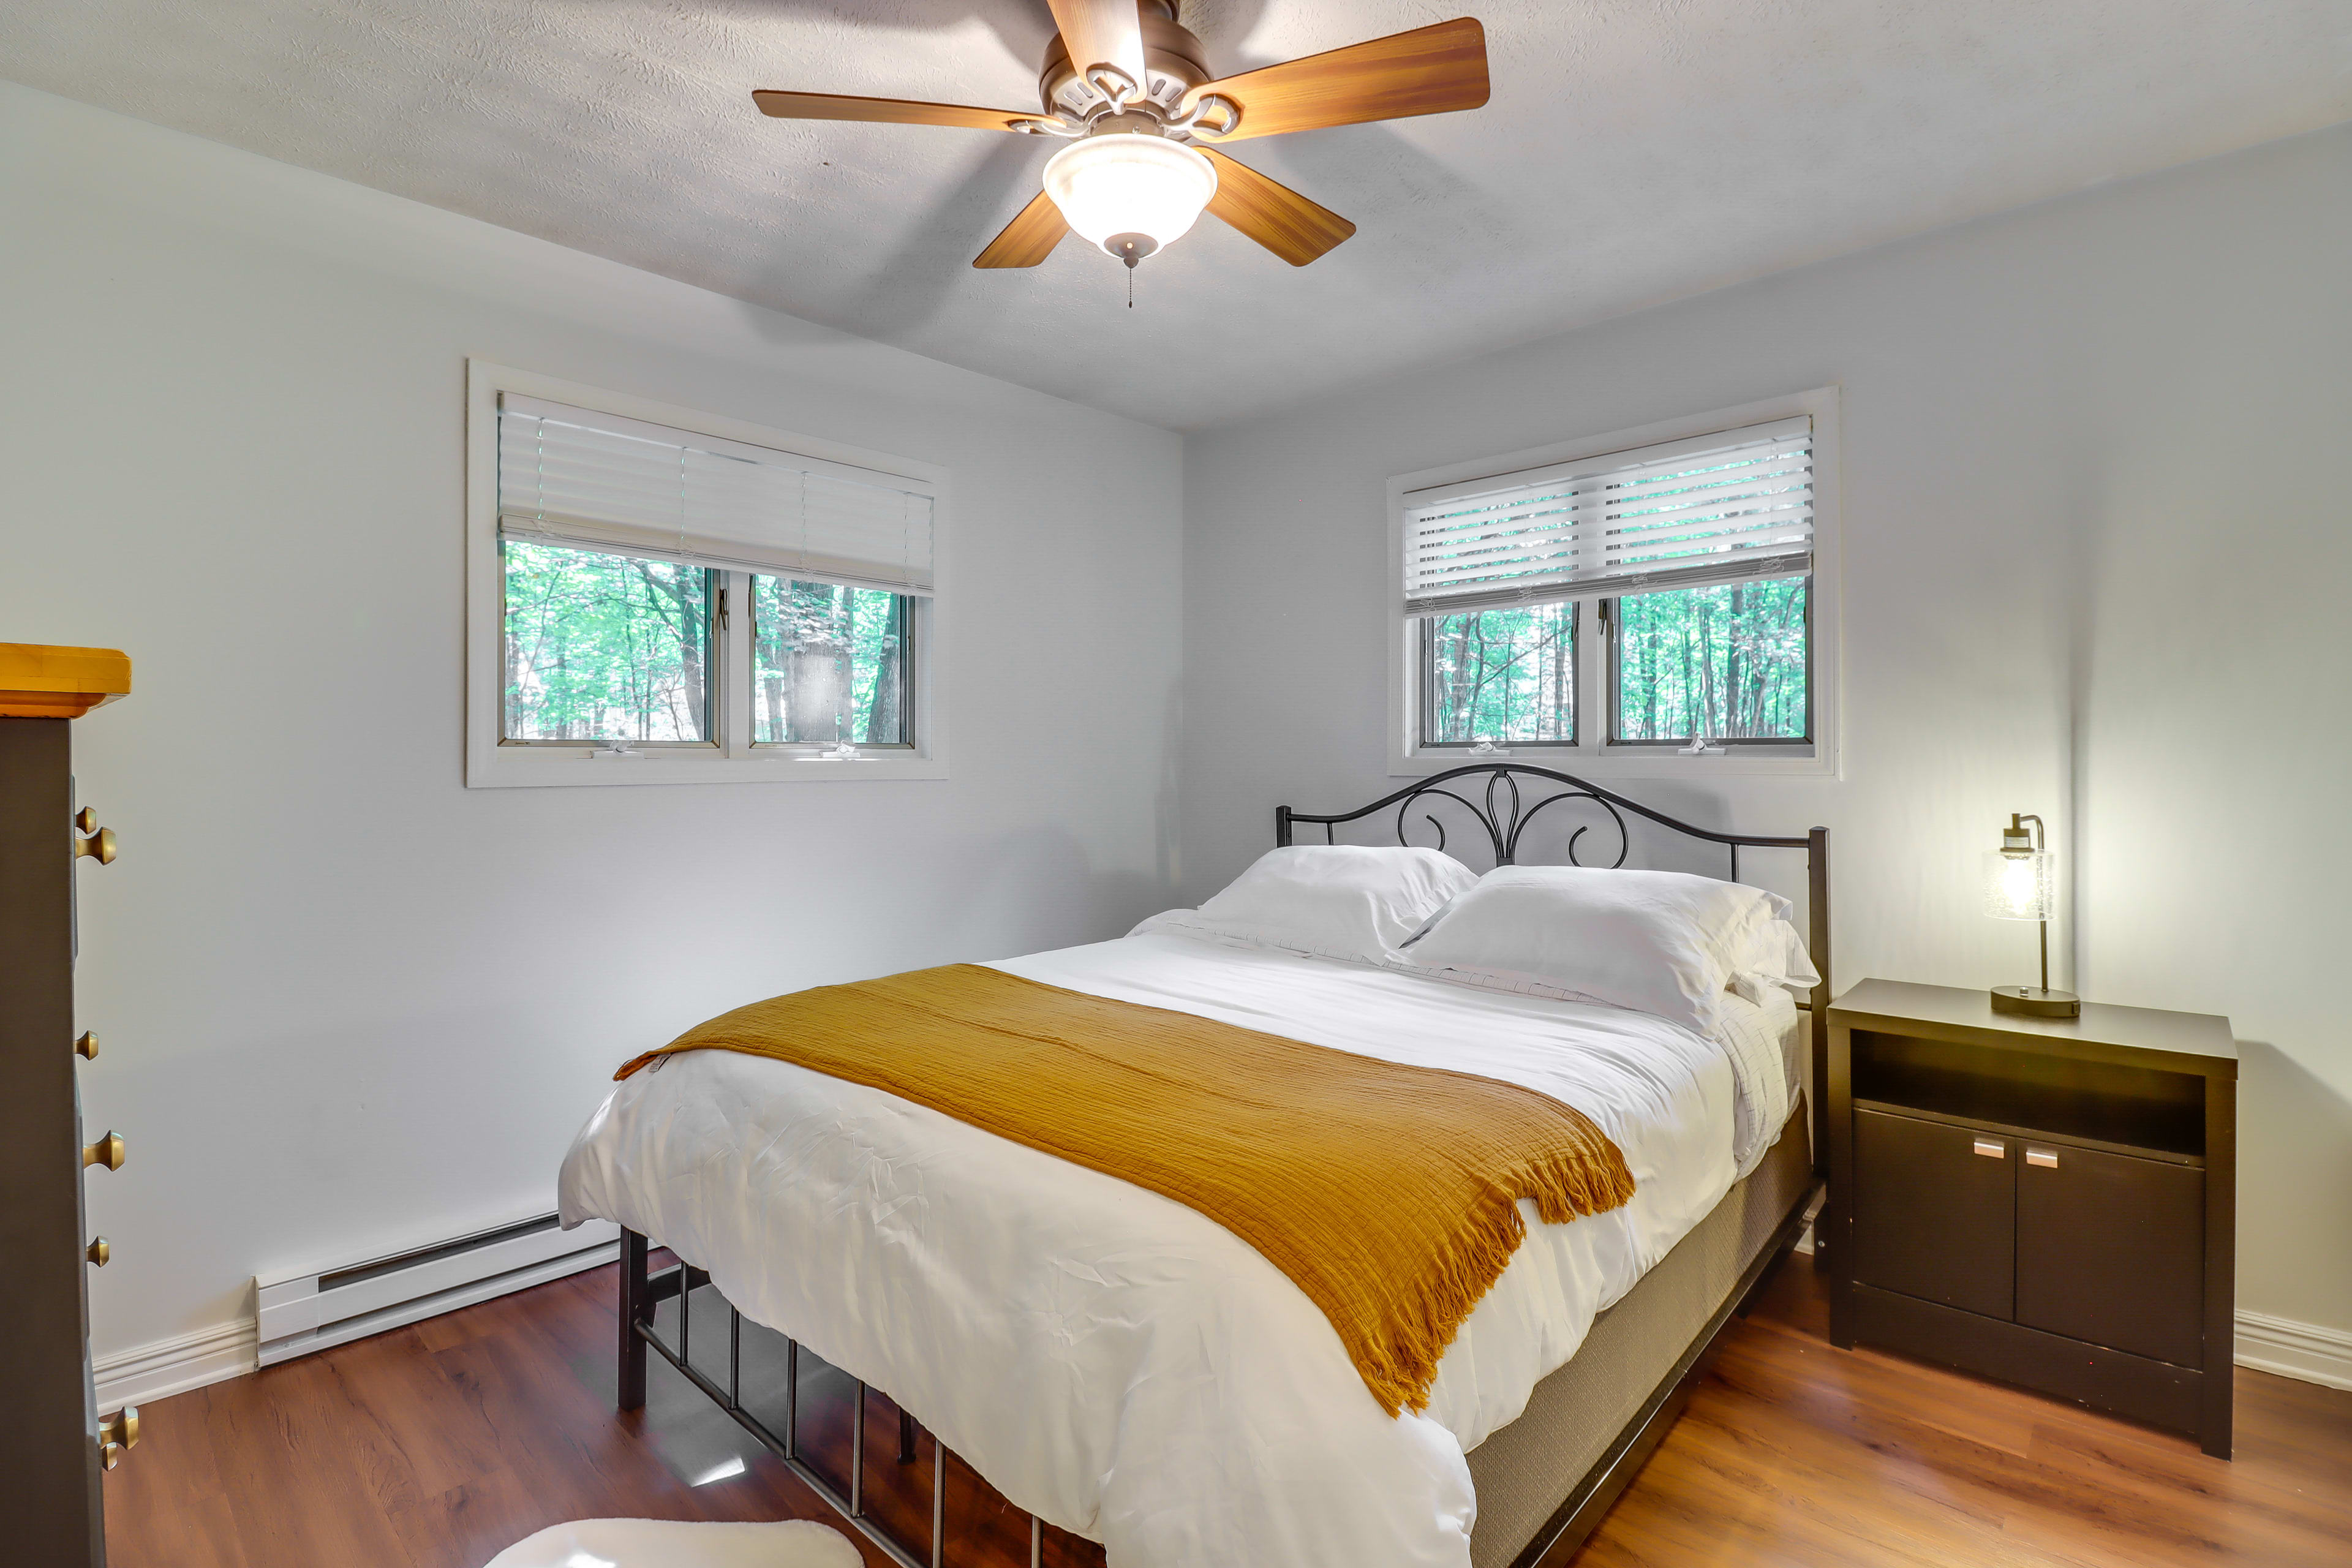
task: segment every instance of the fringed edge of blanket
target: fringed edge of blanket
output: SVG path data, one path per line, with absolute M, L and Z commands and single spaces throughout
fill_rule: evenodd
M 1556 1225 L 1623 1206 L 1635 1194 L 1635 1183 L 1618 1146 L 1596 1129 L 1591 1137 L 1600 1147 L 1573 1159 L 1540 1162 L 1514 1171 L 1507 1189 L 1499 1186 L 1463 1226 L 1429 1277 L 1419 1282 L 1419 1311 L 1404 1325 L 1401 1342 L 1349 1344 L 1349 1353 L 1367 1386 L 1387 1415 L 1425 1410 L 1443 1355 L 1481 1300 L 1499 1279 L 1527 1234 L 1517 1200 L 1531 1197 L 1543 1222 Z

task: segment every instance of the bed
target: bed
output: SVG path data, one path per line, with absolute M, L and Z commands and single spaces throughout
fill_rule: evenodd
M 1636 1179 L 1632 1202 L 1564 1225 L 1537 1225 L 1445 1351 L 1425 1408 L 1390 1418 L 1370 1398 L 1318 1308 L 1257 1252 L 1196 1210 L 887 1094 L 779 1061 L 702 1049 L 667 1058 L 623 1085 L 581 1133 L 562 1178 L 564 1222 L 601 1216 L 624 1226 L 619 1404 L 643 1405 L 649 1351 L 672 1363 L 898 1563 L 1086 1561 L 1096 1540 L 1122 1568 L 1192 1563 L 1530 1568 L 1570 1556 L 1664 1431 L 1725 1323 L 1794 1242 L 1820 1183 L 1802 1110 L 1828 991 L 1827 833 L 1776 838 L 1704 830 L 1551 770 L 1486 763 L 1439 774 L 1356 810 L 1325 816 L 1278 810 L 1275 837 L 1360 823 L 1405 839 L 1472 833 L 1482 859 L 1514 864 L 1531 822 L 1556 806 L 1594 817 L 1566 837 L 1564 858 L 1580 860 L 1591 826 L 1621 865 L 1635 843 L 1627 818 L 1722 851 L 1734 879 L 1741 848 L 1804 853 L 1815 968 L 1809 1017 L 1779 991 L 1726 1005 L 1725 1027 L 1706 1038 L 1639 1011 L 1487 989 L 1213 939 L 1162 920 L 1121 939 L 988 966 L 1072 992 L 1194 1015 L 1389 1062 L 1429 1061 L 1532 1088 L 1589 1113 L 1622 1152 Z M 895 1445 L 868 1442 L 873 1389 L 899 1411 Z

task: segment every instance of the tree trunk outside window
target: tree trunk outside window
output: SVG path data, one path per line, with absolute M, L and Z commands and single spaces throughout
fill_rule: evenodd
M 901 665 L 902 636 L 884 638 L 865 726 L 865 740 L 873 744 L 898 744 L 905 740 L 901 728 L 900 700 L 902 679 Z

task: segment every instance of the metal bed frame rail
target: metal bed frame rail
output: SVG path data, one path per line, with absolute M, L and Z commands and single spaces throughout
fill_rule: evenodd
M 935 1439 L 928 1561 L 916 1555 L 866 1513 L 864 1494 L 866 1383 L 858 1379 L 853 1415 L 849 1494 L 845 1498 L 802 1458 L 797 1442 L 801 1344 L 785 1335 L 787 1361 L 783 1434 L 778 1435 L 741 1403 L 741 1312 L 727 1301 L 728 1382 L 724 1387 L 691 1363 L 692 1293 L 710 1282 L 709 1273 L 680 1261 L 658 1272 L 649 1272 L 650 1241 L 642 1234 L 624 1229 L 622 1241 L 619 1408 L 638 1410 L 646 1405 L 646 1350 L 658 1353 L 780 1460 L 838 1515 L 903 1568 L 944 1568 L 946 1480 L 950 1451 Z M 908 1465 L 917 1459 L 917 1424 L 911 1414 L 900 1410 L 897 1460 Z M 663 1339 L 654 1320 L 658 1302 L 675 1298 L 678 1303 L 677 1345 Z M 1043 1521 L 1030 1515 L 1030 1568 L 1042 1568 Z

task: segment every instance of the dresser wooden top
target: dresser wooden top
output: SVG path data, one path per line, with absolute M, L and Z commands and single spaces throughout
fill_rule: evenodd
M 0 643 L 0 718 L 78 718 L 96 707 L 128 694 L 131 688 L 131 660 L 120 650 L 67 646 Z

